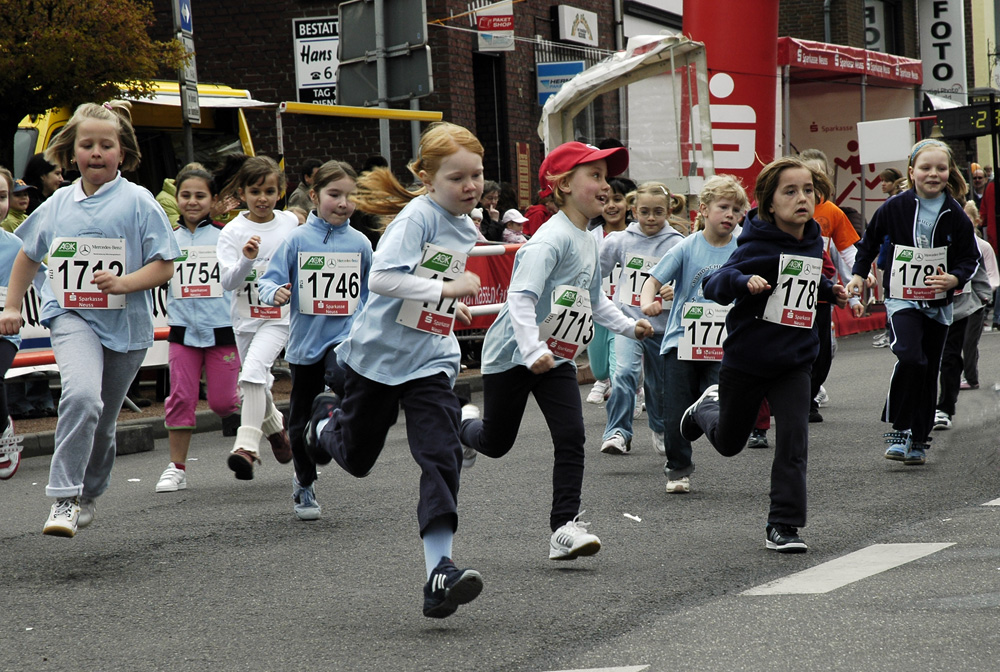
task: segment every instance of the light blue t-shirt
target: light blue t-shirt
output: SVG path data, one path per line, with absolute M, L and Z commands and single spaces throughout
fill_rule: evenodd
M 698 232 L 688 237 L 667 252 L 656 266 L 651 269 L 650 275 L 663 285 L 675 280 L 674 297 L 661 346 L 661 355 L 678 346 L 679 339 L 684 330 L 681 321 L 684 302 L 704 301 L 702 280 L 725 263 L 737 247 L 737 239 L 734 235 L 726 245 L 719 247 L 710 245 L 702 233 Z
M 215 333 L 216 328 L 232 327 L 230 314 L 231 292 L 224 289 L 222 297 L 212 298 L 175 298 L 172 289 L 167 293 L 167 325 L 185 327 L 183 345 L 198 348 L 207 348 L 216 346 Z M 199 223 L 193 232 L 182 223 L 173 233 L 181 249 L 198 246 L 208 246 L 213 247 L 217 245 L 221 229 L 210 220 L 206 219 Z
M 395 322 L 404 301 L 372 292 L 364 306 L 355 315 L 350 335 L 337 349 L 338 361 L 366 378 L 388 385 L 395 385 L 445 372 L 454 383 L 460 368 L 460 348 L 454 332 L 445 337 L 420 331 Z M 456 252 L 467 254 L 475 244 L 479 233 L 468 215 L 456 216 L 451 214 L 425 194 L 407 204 L 385 231 L 372 258 L 371 272 L 391 270 L 412 273 L 420 262 L 425 244 L 429 243 Z
M 596 307 L 602 298 L 600 265 L 597 241 L 593 235 L 576 227 L 562 211 L 551 217 L 516 254 L 508 293 L 527 292 L 538 298 L 536 306 L 536 324 L 540 324 L 550 313 L 552 292 L 558 285 L 569 285 L 589 291 L 592 308 Z M 482 374 L 499 373 L 524 364 L 518 349 L 508 307 L 506 303 L 485 337 L 482 354 Z M 556 366 L 568 360 L 556 357 Z
M 280 286 L 291 284 L 289 337 L 287 342 L 285 359 L 291 364 L 304 365 L 317 363 L 330 347 L 343 341 L 350 332 L 354 317 L 369 298 L 368 275 L 372 260 L 372 248 L 368 239 L 347 222 L 335 227 L 321 218 L 314 210 L 309 213 L 306 223 L 296 229 L 279 245 L 258 284 L 261 301 L 273 305 L 274 296 Z M 359 305 L 353 315 L 317 315 L 301 313 L 299 309 L 299 253 L 358 253 L 360 257 Z
M 933 246 L 933 239 L 938 219 L 948 194 L 943 193 L 939 196 L 932 199 L 918 197 L 918 207 L 914 229 L 914 246 L 920 248 L 929 248 Z M 942 324 L 951 325 L 953 318 L 953 304 L 936 307 L 929 306 L 927 302 L 890 298 L 886 298 L 885 305 L 887 314 L 890 318 L 895 312 L 906 309 L 918 310 L 927 317 Z
M 83 194 L 80 182 L 58 190 L 25 220 L 15 233 L 22 241 L 25 254 L 34 261 L 40 262 L 48 253 L 53 240 L 60 237 L 102 238 L 125 241 L 125 274 L 133 273 L 154 260 L 172 261 L 181 254 L 165 213 L 149 191 L 122 178 L 120 174 L 113 182 L 104 185 L 93 195 L 77 200 L 77 196 Z M 42 292 L 41 323 L 48 327 L 53 318 L 66 312 L 74 312 L 88 323 L 105 347 L 116 352 L 125 352 L 148 349 L 153 343 L 152 294 L 148 291 L 134 292 L 127 295 L 125 308 L 117 310 L 89 309 L 65 309 L 60 307 L 48 281 Z

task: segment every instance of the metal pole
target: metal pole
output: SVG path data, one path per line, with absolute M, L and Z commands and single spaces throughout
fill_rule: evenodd
M 859 160 L 860 172 L 860 213 L 863 221 L 867 223 L 866 208 L 867 193 L 866 182 L 866 173 L 865 164 Z M 862 80 L 860 93 L 861 99 L 861 122 L 866 121 L 866 97 L 867 75 L 863 74 L 861 80 Z
M 184 141 L 185 145 L 186 163 L 189 164 L 194 162 L 195 158 L 193 140 L 193 129 L 191 123 L 185 118 L 183 122 Z M 183 96 L 183 86 L 181 89 Z
M 421 131 L 419 121 L 414 120 L 410 122 L 411 140 L 411 158 L 416 158 L 419 152 L 419 147 Z M 419 99 L 413 97 L 410 101 L 410 110 L 419 110 L 420 108 Z
M 782 77 L 783 87 L 782 115 L 783 117 L 782 125 L 783 133 L 783 156 L 790 156 L 790 65 L 784 65 Z
M 376 52 L 378 107 L 388 108 L 387 98 L 388 94 L 386 58 L 384 0 L 374 0 L 375 26 L 375 48 Z M 389 124 L 387 119 L 379 119 L 380 153 L 389 163 L 391 168 L 391 154 L 389 132 Z

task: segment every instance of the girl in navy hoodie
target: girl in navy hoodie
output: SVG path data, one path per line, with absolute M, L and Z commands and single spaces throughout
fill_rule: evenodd
M 852 280 L 847 285 L 848 294 L 859 295 L 873 261 L 878 257 L 884 276 L 890 346 L 897 359 L 881 419 L 892 424 L 892 431 L 884 435 L 889 446 L 884 457 L 912 466 L 925 464 L 934 419 L 938 377 L 943 349 L 952 318 L 952 302 L 955 291 L 965 285 L 976 272 L 980 258 L 972 223 L 955 197 L 963 195 L 968 188 L 955 163 L 949 145 L 929 138 L 915 144 L 911 152 L 908 172 L 910 189 L 886 201 L 875 213 L 858 247 Z
M 818 223 L 812 218 L 818 193 L 828 199 L 832 186 L 827 178 L 797 158 L 785 157 L 766 165 L 758 176 L 754 194 L 758 207 L 747 214 L 736 250 L 726 263 L 703 281 L 704 298 L 723 305 L 733 304 L 726 321 L 727 333 L 718 385 L 710 386 L 681 416 L 680 433 L 689 442 L 704 434 L 720 454 L 731 457 L 742 450 L 755 423 L 762 399 L 767 398 L 777 422 L 776 445 L 771 474 L 770 507 L 766 529 L 766 548 L 780 552 L 806 552 L 807 546 L 798 535 L 798 528 L 806 524 L 806 476 L 811 369 L 820 347 L 815 317 L 817 300 L 835 301 L 846 306 L 846 292 L 821 275 L 823 242 Z

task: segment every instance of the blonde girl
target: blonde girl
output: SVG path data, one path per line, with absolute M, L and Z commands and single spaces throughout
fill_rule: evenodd
M 892 430 L 884 435 L 889 446 L 884 457 L 911 466 L 924 465 L 934 422 L 938 376 L 944 345 L 953 317 L 953 294 L 970 280 L 978 268 L 980 257 L 973 226 L 956 197 L 965 194 L 968 188 L 956 165 L 949 145 L 928 138 L 913 145 L 908 166 L 908 178 L 911 188 L 885 202 L 875 213 L 860 242 L 848 291 L 851 296 L 859 296 L 872 263 L 878 257 L 883 274 L 891 349 L 898 359 L 892 374 L 881 420 L 892 424 Z M 929 263 L 912 263 L 922 257 L 933 261 Z
M 70 538 L 94 520 L 97 499 L 108 488 L 114 460 L 117 417 L 129 386 L 153 340 L 152 305 L 149 290 L 170 280 L 179 250 L 163 210 L 148 191 L 122 178 L 121 171 L 134 171 L 140 163 L 140 154 L 126 101 L 81 105 L 44 154 L 47 160 L 65 169 L 77 169 L 82 176 L 73 186 L 57 190 L 17 230 L 24 245 L 12 268 L 6 304 L 0 320 L 0 333 L 13 336 L 20 328 L 22 299 L 44 256 L 49 255 L 50 278 L 42 293 L 41 322 L 48 327 L 63 386 L 46 495 L 56 499 L 42 533 Z
M 203 369 L 205 373 L 207 397 L 210 408 L 221 417 L 229 417 L 239 410 L 238 380 L 240 365 L 230 314 L 231 292 L 222 290 L 217 248 L 222 227 L 211 219 L 211 212 L 216 203 L 218 190 L 212 175 L 203 169 L 185 167 L 174 180 L 176 202 L 180 217 L 174 235 L 183 253 L 167 296 L 170 392 L 164 404 L 165 424 L 168 430 L 170 461 L 155 485 L 155 491 L 162 494 L 187 489 L 187 459 L 192 433 L 196 425 L 196 412 Z
M 664 315 L 650 319 L 654 334 L 640 341 L 619 334 L 614 340 L 616 367 L 613 377 L 611 394 L 607 403 L 607 420 L 601 447 L 601 453 L 616 455 L 628 454 L 631 450 L 637 386 L 642 385 L 653 445 L 659 454 L 664 454 L 664 396 L 667 383 L 663 358 L 658 355 L 668 318 Z M 640 292 L 650 269 L 657 264 L 668 251 L 684 239 L 683 235 L 668 225 L 671 205 L 674 201 L 671 193 L 664 184 L 657 182 L 642 183 L 629 197 L 635 221 L 624 231 L 610 234 L 601 242 L 600 255 L 602 275 L 619 265 L 623 270 L 613 298 L 625 315 L 637 320 L 642 318 Z M 644 382 L 640 382 L 640 375 L 644 373 Z
M 725 263 L 736 249 L 736 231 L 749 201 L 742 186 L 732 175 L 716 175 L 706 181 L 700 193 L 695 232 L 670 250 L 650 272 L 650 276 L 642 288 L 641 305 L 643 314 L 655 319 L 664 311 L 662 299 L 673 298 L 659 352 L 663 360 L 664 376 L 669 383 L 664 390 L 664 434 L 657 438 L 666 458 L 664 469 L 667 478 L 666 489 L 667 494 L 686 494 L 691 490 L 690 476 L 694 471 L 691 443 L 679 433 L 679 421 L 684 411 L 710 386 L 718 383 L 720 362 L 716 357 L 696 360 L 679 356 L 681 341 L 687 333 L 682 321 L 685 304 L 692 302 L 706 304 L 701 281 Z
M 263 304 L 260 299 L 257 283 L 266 270 L 276 249 L 298 226 L 298 219 L 291 213 L 274 209 L 285 188 L 285 177 L 275 161 L 267 156 L 248 157 L 223 193 L 234 193 L 248 208 L 225 226 L 217 242 L 223 289 L 232 292 L 231 318 L 242 365 L 239 378 L 239 387 L 242 394 L 241 423 L 227 463 L 238 480 L 252 480 L 255 463 L 260 465 L 259 446 L 265 436 L 278 463 L 289 463 L 293 458 L 282 414 L 275 406 L 271 393 L 273 378 L 271 366 L 287 342 L 289 322 L 288 310 Z
M 361 177 L 353 201 L 367 213 L 394 217 L 374 252 L 369 282 L 370 298 L 355 315 L 350 334 L 335 351 L 345 374 L 344 395 L 318 395 L 305 436 L 306 448 L 320 466 L 334 460 L 347 472 L 359 478 L 369 475 L 383 449 L 388 431 L 404 408 L 410 451 L 421 470 L 418 522 L 423 545 L 427 582 L 424 588 L 423 615 L 433 618 L 445 618 L 480 594 L 483 578 L 473 569 L 458 569 L 451 560 L 453 535 L 458 523 L 457 499 L 462 452 L 459 436 L 460 405 L 453 389 L 460 365 L 460 348 L 452 329 L 454 316 L 468 324 L 472 319 L 466 307 L 451 300 L 479 292 L 480 278 L 464 269 L 463 259 L 479 237 L 469 214 L 483 195 L 483 146 L 469 130 L 451 123 L 434 123 L 421 136 L 418 157 L 407 166 L 423 186 L 412 192 L 403 187 L 387 168 L 378 168 Z

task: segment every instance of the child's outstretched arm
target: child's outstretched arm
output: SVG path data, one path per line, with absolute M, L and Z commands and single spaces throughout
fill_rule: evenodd
M 554 357 L 545 342 L 540 339 L 539 329 L 536 320 L 536 308 L 538 297 L 527 291 L 515 291 L 508 294 L 507 303 L 515 338 L 519 352 L 526 366 L 535 374 L 541 374 L 551 369 L 555 364 Z
M 24 296 L 41 263 L 32 260 L 22 251 L 18 252 L 11 271 L 8 286 L 8 291 L 4 308 L 0 318 L 0 335 L 16 335 L 23 325 L 21 310 Z

